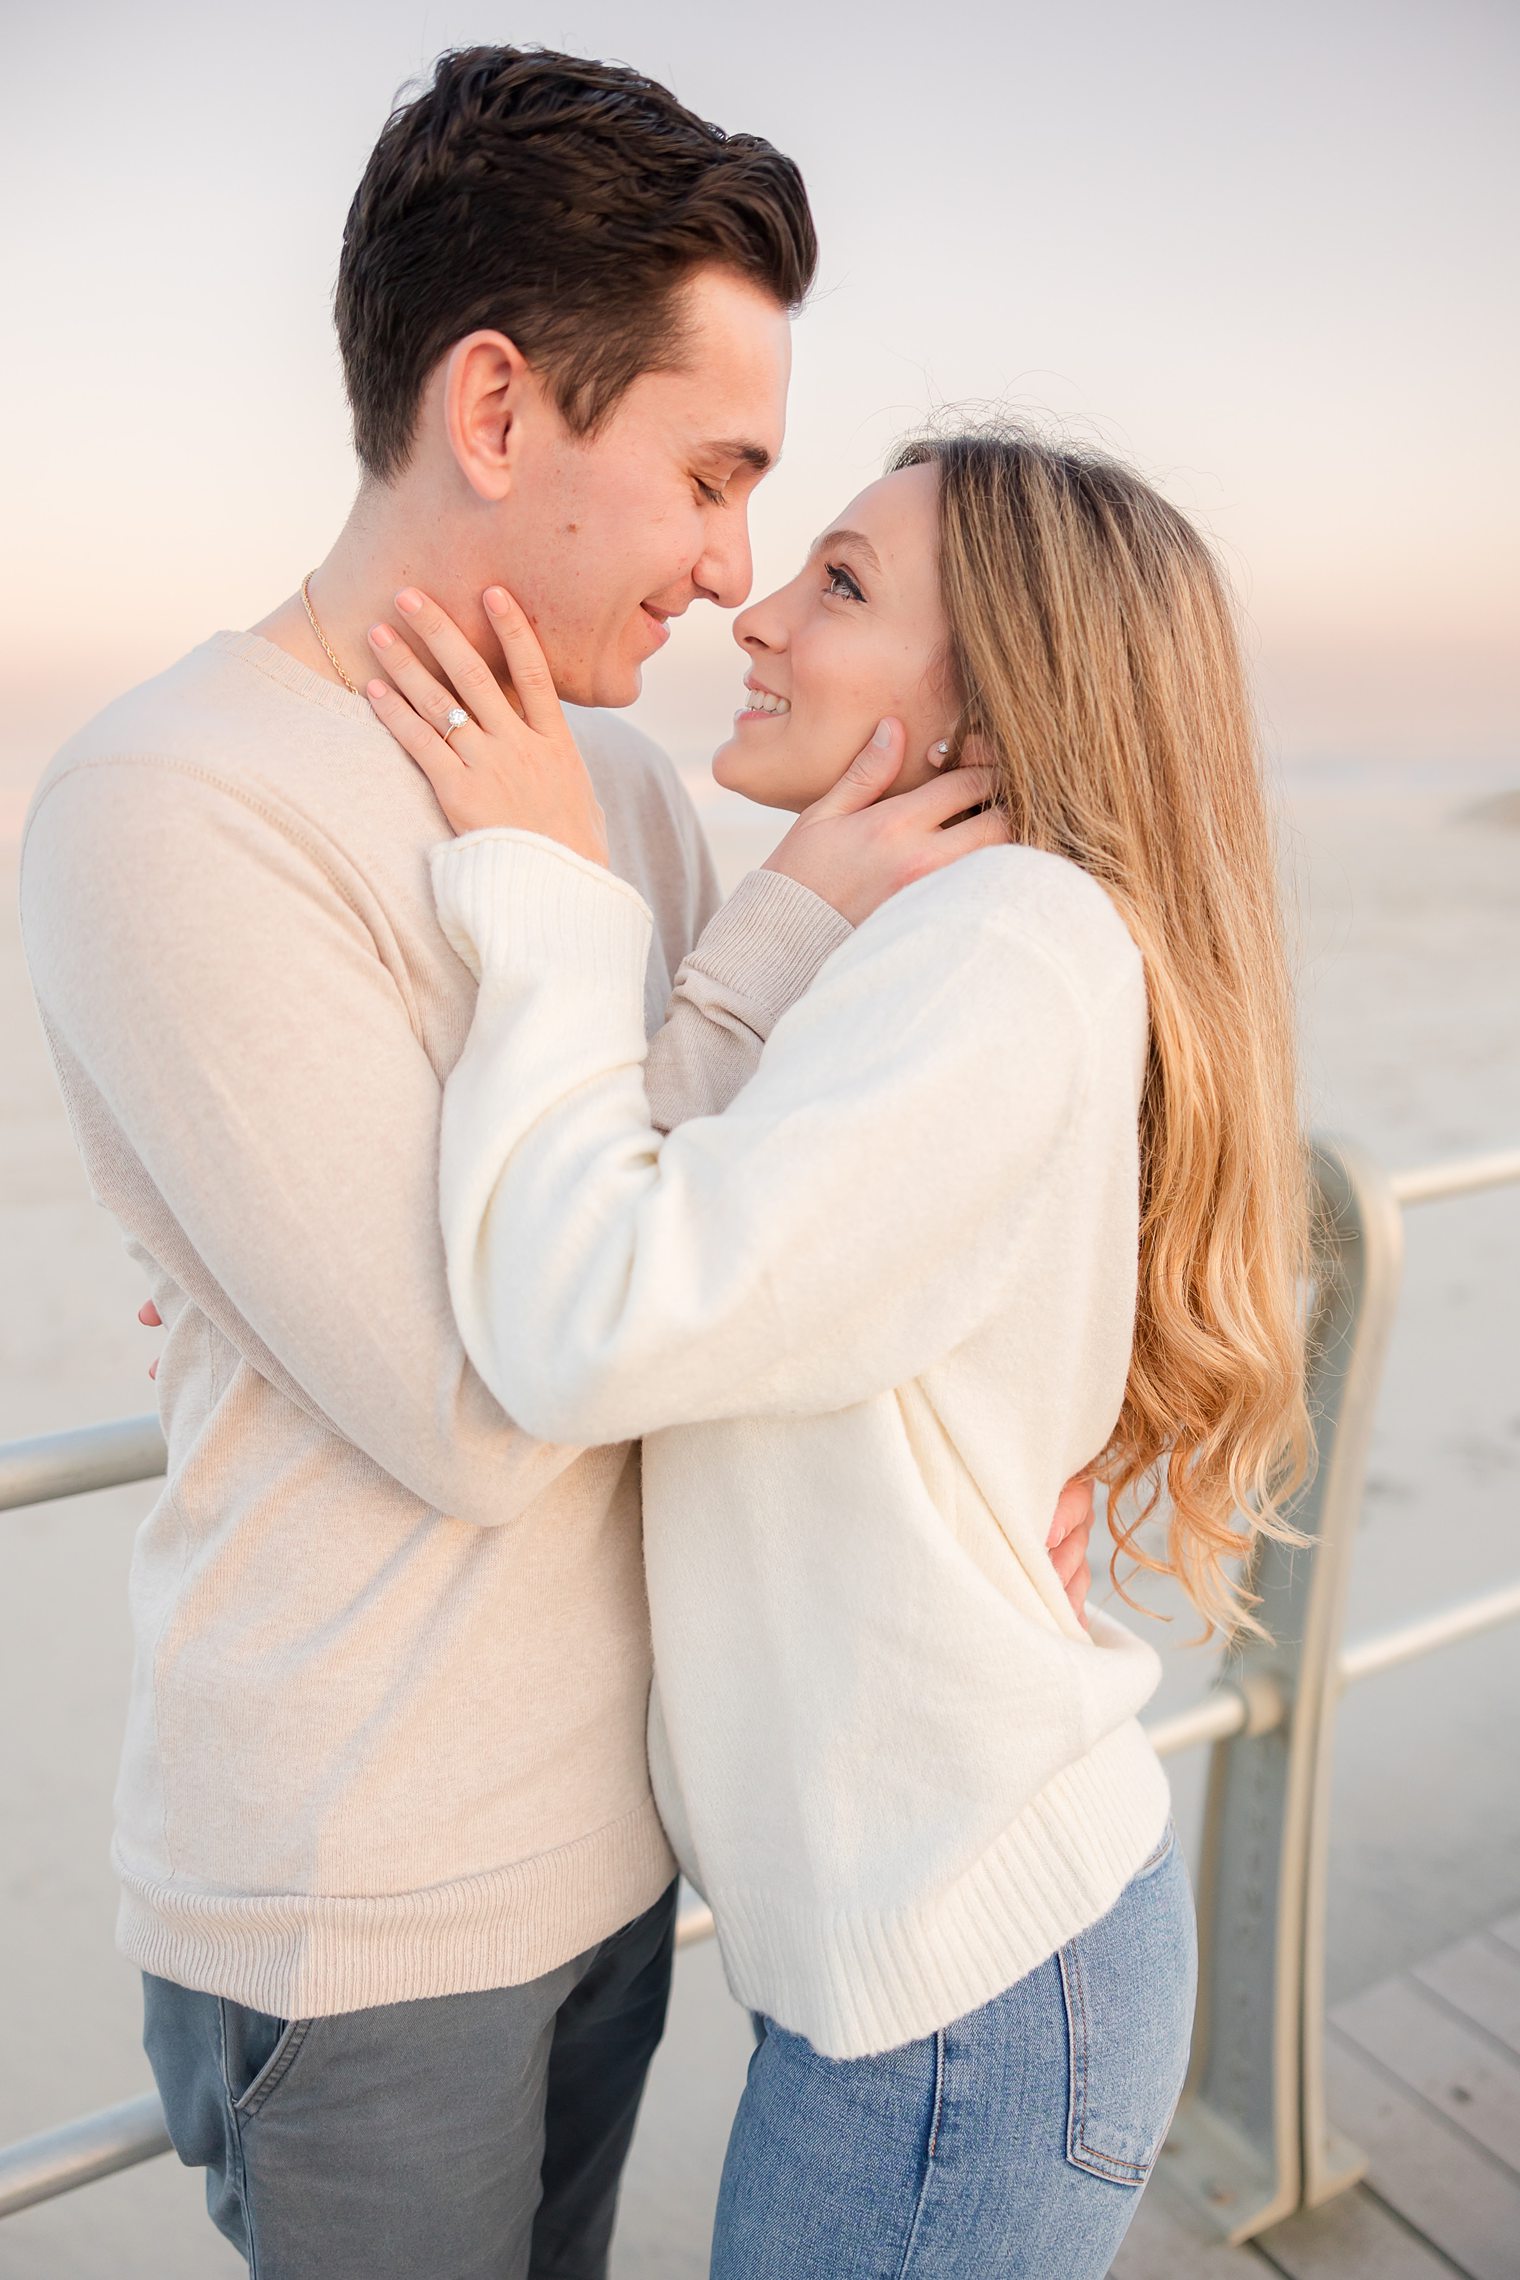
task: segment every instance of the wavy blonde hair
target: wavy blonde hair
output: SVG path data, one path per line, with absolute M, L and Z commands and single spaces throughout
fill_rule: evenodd
M 1249 1587 L 1230 1572 L 1261 1534 L 1295 1538 L 1284 1507 L 1310 1469 L 1312 1440 L 1304 1393 L 1305 1311 L 1311 1248 L 1310 1186 L 1298 1115 L 1294 1031 L 1273 837 L 1262 788 L 1256 732 L 1229 589 L 1207 545 L 1184 517 L 1128 468 L 1001 423 L 915 440 L 895 454 L 891 469 L 927 464 L 939 471 L 940 583 L 951 636 L 948 663 L 961 704 L 957 746 L 976 736 L 999 758 L 999 798 L 1016 840 L 1070 858 L 1100 881 L 1124 917 L 1144 960 L 1152 1030 L 1141 1111 L 1141 1208 L 1136 1331 L 1122 1414 L 1094 1472 L 1107 1485 L 1115 1583 L 1121 1551 L 1140 1569 L 1175 1575 L 1209 1625 L 1256 1630 Z M 1165 1498 L 1165 1558 L 1138 1541 Z

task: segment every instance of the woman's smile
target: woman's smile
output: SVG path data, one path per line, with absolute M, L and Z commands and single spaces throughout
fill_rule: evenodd
M 748 697 L 733 716 L 736 727 L 747 722 L 785 718 L 792 708 L 789 699 L 765 688 L 747 676 L 744 685 Z

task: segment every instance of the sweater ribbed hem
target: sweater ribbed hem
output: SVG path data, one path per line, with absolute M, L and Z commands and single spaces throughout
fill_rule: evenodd
M 856 931 L 849 921 L 810 888 L 784 874 L 759 868 L 746 874 L 708 926 L 687 964 L 722 994 L 726 1011 L 743 1019 L 759 1038 L 767 1039 L 777 1020 L 811 985 L 825 962 Z
M 1171 1806 L 1166 1775 L 1137 1721 L 1129 1721 L 1053 1779 L 978 1861 L 952 1884 L 899 1911 L 826 1909 L 781 1893 L 708 1889 L 730 1986 L 738 2000 L 808 2040 L 824 2057 L 861 2058 L 927 2036 L 991 2001 L 1107 1912 L 1162 1835 Z
M 132 1876 L 118 1860 L 123 1889 L 116 1935 L 120 1950 L 142 1969 L 187 1987 L 214 1993 L 286 2019 L 333 2015 L 386 2004 L 524 1984 L 579 1955 L 650 1907 L 671 1882 L 676 1868 L 651 1801 L 596 1833 L 525 1862 L 412 1892 L 356 1897 L 299 1894 L 242 1896 L 181 1888 Z

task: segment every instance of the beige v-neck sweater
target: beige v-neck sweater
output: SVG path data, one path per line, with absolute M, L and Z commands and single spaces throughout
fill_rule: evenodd
M 845 940 L 772 1032 L 755 1073 L 725 1111 L 661 1135 L 650 1113 L 638 989 L 651 915 L 626 882 L 542 836 L 493 830 L 440 847 L 433 864 L 444 927 L 482 976 L 472 1033 L 445 1089 L 441 1176 L 450 1286 L 468 1352 L 501 1399 L 546 1439 L 585 1443 L 644 1434 L 644 1530 L 657 1671 L 650 1744 L 657 1799 L 678 1858 L 711 1903 L 733 1991 L 832 2057 L 853 2058 L 928 2034 L 994 1997 L 1106 1911 L 1158 1840 L 1169 1808 L 1165 1775 L 1136 1718 L 1160 1675 L 1155 1651 L 1100 1611 L 1086 1634 L 1067 1605 L 1044 1544 L 1060 1485 L 1106 1445 L 1123 1402 L 1136 1302 L 1140 1097 L 1149 1034 L 1142 961 L 1112 902 L 1080 868 L 1022 846 L 985 849 L 905 888 Z
M 467 1362 L 449 1309 L 436 1201 L 442 1087 L 470 1029 L 475 982 L 437 927 L 426 864 L 444 826 L 426 782 L 356 698 L 255 636 L 223 633 L 110 707 L 63 750 L 35 796 L 22 855 L 22 925 L 38 1002 L 92 1188 L 121 1226 L 167 1326 L 157 1387 L 169 1452 L 167 1483 L 138 1535 L 130 1583 L 136 1658 L 116 1809 L 122 1946 L 144 1968 L 291 2017 L 518 1982 L 557 1966 L 649 1905 L 673 1873 L 646 1772 L 645 1726 L 650 1664 L 636 1448 L 544 1446 L 516 1427 Z M 815 895 L 772 873 L 754 873 L 722 910 L 692 808 L 664 756 L 615 717 L 578 713 L 573 722 L 606 812 L 614 865 L 654 916 L 636 984 L 657 1114 L 667 1124 L 723 1105 L 751 1071 L 773 1020 L 851 929 Z

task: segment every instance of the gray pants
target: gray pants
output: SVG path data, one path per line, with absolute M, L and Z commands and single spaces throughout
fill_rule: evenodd
M 209 2213 L 246 2258 L 253 2280 L 604 2280 L 618 2185 L 648 2067 L 664 2026 L 673 1942 L 675 1887 L 646 1913 L 584 1955 L 526 1985 L 291 2022 L 145 1974 L 145 2043 L 180 2160 L 206 2169 Z

